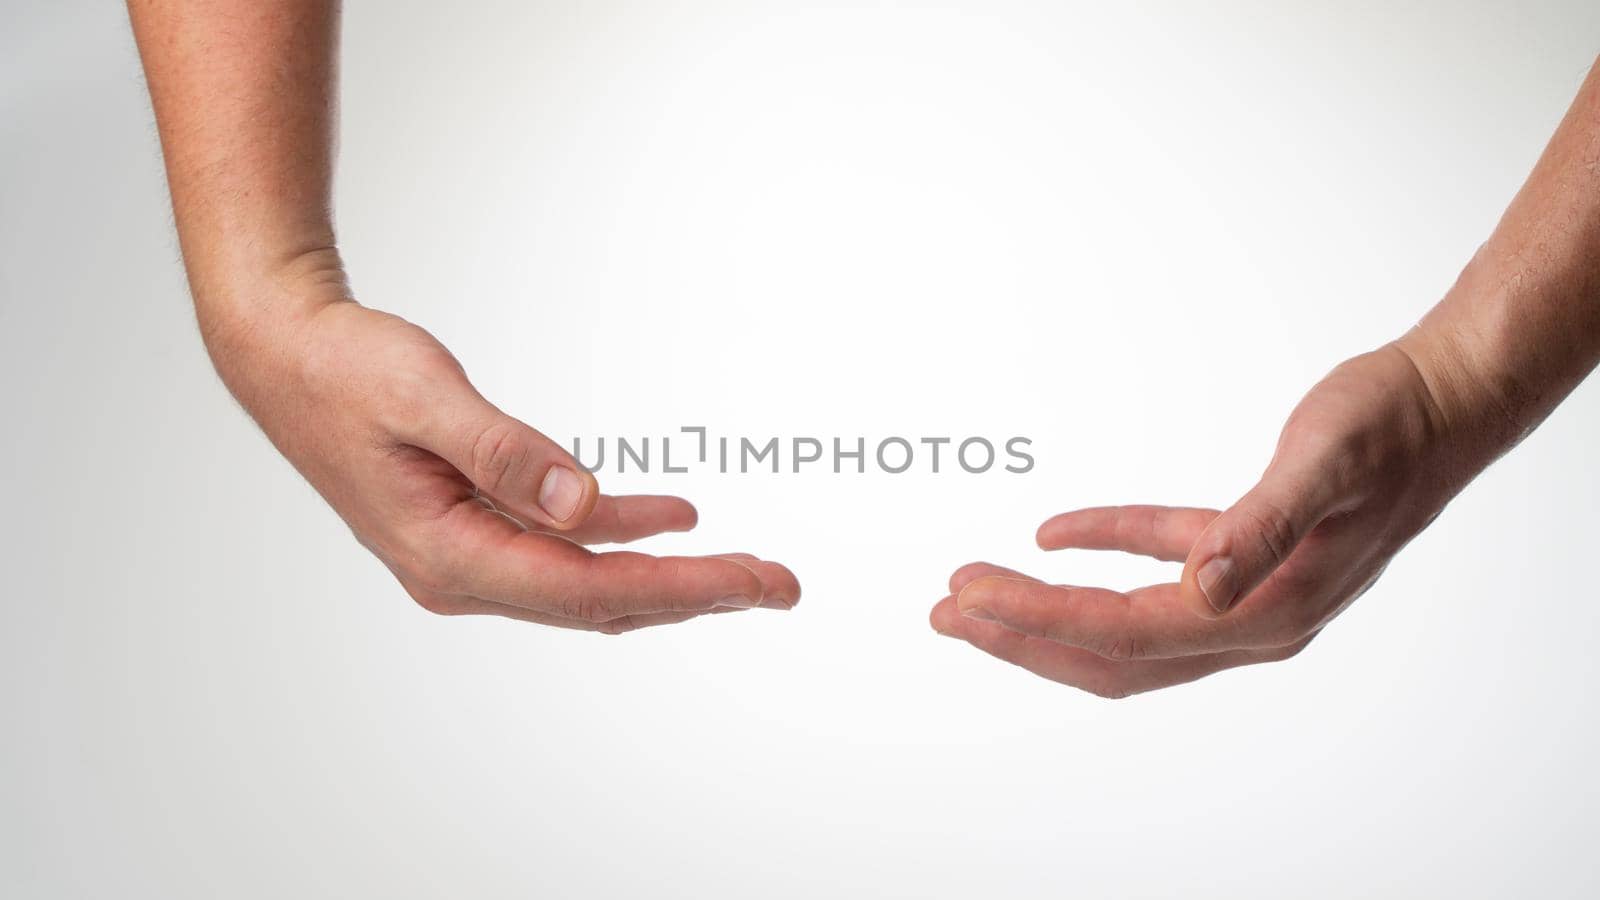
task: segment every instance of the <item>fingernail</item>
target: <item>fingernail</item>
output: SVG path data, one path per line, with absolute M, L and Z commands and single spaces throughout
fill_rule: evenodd
M 541 485 L 538 501 L 540 507 L 556 521 L 563 522 L 572 516 L 581 500 L 584 488 L 583 483 L 576 473 L 565 467 L 553 466 L 548 471 Z
M 1234 589 L 1231 584 L 1230 577 L 1233 567 L 1232 559 L 1223 555 L 1210 560 L 1197 571 L 1196 578 L 1199 588 L 1215 611 L 1219 613 L 1226 612 L 1234 601 Z
M 974 606 L 961 611 L 963 616 L 982 621 L 993 622 L 998 620 L 994 616 L 981 606 Z
M 739 595 L 724 597 L 724 598 L 718 602 L 718 606 L 747 609 L 759 606 L 761 602 Z

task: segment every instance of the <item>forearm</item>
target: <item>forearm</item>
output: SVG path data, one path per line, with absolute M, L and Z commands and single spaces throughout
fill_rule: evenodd
M 155 109 L 182 252 L 201 323 L 214 355 L 225 322 L 250 331 L 266 318 L 290 319 L 348 295 L 335 247 L 330 198 L 336 101 L 336 60 L 339 4 L 334 0 L 128 0 L 129 11 Z
M 1600 67 L 1597 63 L 1522 190 L 1448 295 L 1399 343 L 1417 362 L 1450 428 L 1479 435 L 1488 453 L 1503 452 L 1539 423 L 1600 361 Z

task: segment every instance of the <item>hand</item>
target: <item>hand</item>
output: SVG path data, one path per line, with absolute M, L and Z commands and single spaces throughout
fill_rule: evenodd
M 799 585 L 786 567 L 744 554 L 688 558 L 658 558 L 630 552 L 593 553 L 579 544 L 631 541 L 665 531 L 686 531 L 696 524 L 695 508 L 677 497 L 601 496 L 595 478 L 553 441 L 491 405 L 471 386 L 456 359 L 428 333 L 404 321 L 346 300 L 315 305 L 288 324 L 245 327 L 202 320 L 219 372 L 272 440 L 422 607 L 440 614 L 491 614 L 562 627 L 617 633 L 643 626 L 680 622 L 702 614 L 757 607 L 788 609 L 799 599 Z
M 1326 624 L 1373 585 L 1391 560 L 1493 456 L 1492 448 L 1457 424 L 1471 419 L 1443 407 L 1436 396 L 1463 397 L 1463 391 L 1437 391 L 1416 360 L 1424 358 L 1398 342 L 1343 363 L 1309 393 L 1289 417 L 1274 458 L 1258 484 L 1226 512 L 1203 509 L 1139 506 L 1086 509 L 1054 517 L 1038 529 L 1038 544 L 1048 550 L 1071 548 L 1118 550 L 1186 564 L 1180 581 L 1121 592 L 1099 588 L 1049 585 L 1000 567 L 975 562 L 953 573 L 947 597 L 931 611 L 933 628 L 1047 678 L 1109 697 L 1120 697 L 1190 681 L 1232 667 L 1287 659 L 1303 649 Z

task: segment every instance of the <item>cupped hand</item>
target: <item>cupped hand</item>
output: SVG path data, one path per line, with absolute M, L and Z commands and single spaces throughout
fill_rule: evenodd
M 614 633 L 742 608 L 790 609 L 799 599 L 799 584 L 786 567 L 745 554 L 660 558 L 633 552 L 592 552 L 581 544 L 627 542 L 664 532 L 693 529 L 698 517 L 690 503 L 676 497 L 602 495 L 595 478 L 555 442 L 490 404 L 472 387 L 457 360 L 427 332 L 399 318 L 346 301 L 323 304 L 290 322 L 265 328 L 207 328 L 207 339 L 221 375 L 278 448 L 337 511 L 361 543 L 382 560 L 421 607 L 442 614 L 493 614 L 554 626 Z
M 1227 668 L 1287 659 L 1306 646 L 1325 625 L 1374 584 L 1389 562 L 1493 456 L 1456 423 L 1466 419 L 1445 408 L 1414 355 L 1397 343 L 1345 362 L 1314 388 L 1289 417 L 1271 463 L 1257 485 L 1226 511 L 1152 506 L 1085 509 L 1051 518 L 1038 530 L 1038 544 L 1048 550 L 1075 548 L 1122 551 L 1185 564 L 1180 581 L 1123 592 L 1098 587 L 1051 585 L 998 566 L 976 563 L 957 570 L 931 616 L 933 628 L 1044 677 L 1112 698 L 1187 682 Z

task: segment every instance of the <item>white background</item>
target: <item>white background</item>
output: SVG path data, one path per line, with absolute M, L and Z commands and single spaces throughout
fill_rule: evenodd
M 417 609 L 239 412 L 209 370 L 187 306 L 150 114 L 120 4 L 11 1 L 0 15 L 0 584 L 0 895 L 11 897 L 981 896 L 1593 896 L 1598 890 L 1595 554 L 1600 392 L 1587 384 L 1523 447 L 1476 482 L 1357 605 L 1298 659 L 1114 704 L 1041 680 L 930 632 L 925 617 L 956 565 L 983 558 L 1065 582 L 1134 586 L 1175 568 L 1104 555 L 1037 552 L 1031 532 L 1048 514 L 1101 502 L 1229 503 L 1258 475 L 1290 406 L 1331 365 L 1399 334 L 1443 293 L 1520 183 L 1600 48 L 1600 7 L 1590 2 L 1101 4 L 349 3 L 346 19 L 339 231 L 360 298 L 432 328 L 494 400 L 553 435 L 659 435 L 693 423 L 734 435 L 1033 437 L 1033 473 L 605 477 L 608 490 L 681 492 L 699 504 L 702 528 L 648 545 L 665 553 L 748 550 L 788 562 L 806 588 L 794 613 L 748 613 L 610 639 L 490 619 L 437 619 Z

